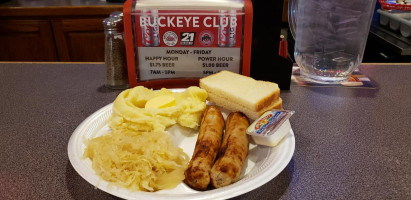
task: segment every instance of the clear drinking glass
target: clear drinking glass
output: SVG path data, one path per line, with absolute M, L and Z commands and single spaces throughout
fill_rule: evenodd
M 353 71 L 359 66 L 362 61 L 364 51 L 376 3 L 376 0 L 336 0 L 332 1 L 328 0 L 289 0 L 289 22 L 292 33 L 295 39 L 295 44 L 294 55 L 296 62 L 300 67 L 301 73 L 304 77 L 314 82 L 327 83 L 334 83 L 348 80 Z

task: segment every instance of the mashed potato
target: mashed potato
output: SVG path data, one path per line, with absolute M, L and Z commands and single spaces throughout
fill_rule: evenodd
M 112 115 L 109 121 L 109 125 L 111 129 L 116 130 L 152 131 L 161 131 L 170 126 L 177 123 L 183 126 L 197 130 L 200 124 L 201 116 L 206 107 L 207 92 L 199 87 L 189 87 L 184 92 L 178 93 L 167 89 L 153 90 L 140 86 L 134 88 L 126 90 L 120 93 L 114 102 Z M 175 97 L 175 106 L 160 108 L 145 108 L 146 102 L 155 97 L 161 96 L 164 95 L 169 95 Z
M 175 188 L 184 178 L 184 171 L 187 167 L 189 160 L 188 155 L 180 148 L 175 147 L 169 136 L 163 132 L 149 132 L 121 131 L 113 131 L 111 133 L 85 141 L 87 147 L 83 155 L 84 158 L 90 158 L 92 162 L 92 167 L 96 173 L 103 179 L 116 186 L 124 187 L 132 191 L 148 191 L 152 192 L 157 190 Z

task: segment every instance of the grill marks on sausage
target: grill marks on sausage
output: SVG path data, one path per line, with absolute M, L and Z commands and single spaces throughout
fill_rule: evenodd
M 185 174 L 185 178 L 184 182 L 192 188 L 200 190 L 205 190 L 210 182 L 210 177 L 209 172 L 218 154 L 221 143 L 224 125 L 224 119 L 220 111 L 214 106 L 210 106 L 205 110 L 202 118 L 198 137 L 192 158 L 187 169 L 184 174 Z
M 220 168 L 221 172 L 228 173 L 230 176 L 234 176 L 237 172 L 238 174 L 239 169 L 238 171 L 237 165 L 236 167 L 233 163 L 225 163 L 221 164 Z
M 215 157 L 214 155 L 216 155 L 220 146 L 221 142 L 221 139 L 211 139 L 207 137 L 204 137 L 197 141 L 196 145 L 196 149 L 194 157 L 198 157 L 198 156 L 202 157 L 206 157 L 211 156 L 213 161 L 214 161 Z M 206 134 L 212 134 L 219 135 L 218 130 L 214 130 L 216 129 L 213 127 L 205 127 L 204 132 L 208 133 Z
M 215 106 L 210 106 L 205 111 L 202 118 L 198 137 L 192 158 L 186 171 L 185 172 L 185 178 L 184 182 L 193 189 L 202 190 L 206 190 L 210 182 L 216 188 L 222 187 L 230 184 L 236 182 L 239 178 L 241 171 L 248 153 L 248 138 L 246 134 L 246 129 L 249 125 L 248 118 L 243 114 L 239 112 L 232 113 L 227 117 L 224 139 L 223 136 L 224 120 L 220 111 Z
M 236 182 L 239 178 L 241 171 L 248 153 L 248 137 L 245 131 L 249 124 L 248 118 L 243 114 L 239 112 L 235 112 L 230 114 L 227 119 L 226 124 L 225 134 L 222 145 L 220 149 L 219 156 L 216 161 L 211 170 L 210 176 L 212 185 L 216 188 L 222 187 L 230 184 Z

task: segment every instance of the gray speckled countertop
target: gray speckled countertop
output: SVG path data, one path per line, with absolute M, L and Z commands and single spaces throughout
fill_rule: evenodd
M 333 88 L 303 87 L 292 85 L 291 90 L 281 92 L 285 108 L 295 110 L 296 114 L 290 119 L 296 140 L 296 147 L 294 155 L 290 163 L 277 177 L 260 187 L 234 199 L 411 199 L 411 65 L 365 65 L 360 66 L 361 72 L 371 78 L 377 89 Z M 86 117 L 114 100 L 119 91 L 108 90 L 103 86 L 104 72 L 104 64 L 46 64 L 0 63 L 0 144 L 1 148 L 0 161 L 0 199 L 115 199 L 117 198 L 96 189 L 77 174 L 69 162 L 67 154 L 67 144 L 71 135 L 75 129 Z

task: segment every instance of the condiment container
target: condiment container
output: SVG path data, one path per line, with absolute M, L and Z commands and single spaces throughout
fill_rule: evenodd
M 294 111 L 282 110 L 271 110 L 264 113 L 261 117 L 256 120 L 248 127 L 246 131 L 252 138 L 256 144 L 274 147 L 279 144 L 284 137 L 290 132 L 291 128 L 290 124 L 289 119 L 294 113 Z
M 105 86 L 112 89 L 123 89 L 128 88 L 128 76 L 126 59 L 124 39 L 123 38 L 123 27 L 122 14 L 117 12 L 113 13 L 109 17 L 103 20 L 103 23 L 105 31 L 105 59 L 106 73 Z

